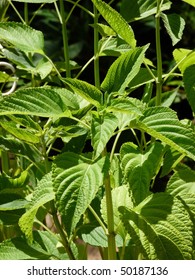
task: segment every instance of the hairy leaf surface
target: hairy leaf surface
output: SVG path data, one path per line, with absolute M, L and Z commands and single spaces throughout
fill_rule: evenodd
M 143 130 L 155 138 L 158 139 L 167 144 L 181 153 L 186 155 L 194 160 L 195 158 L 195 148 L 194 144 L 195 140 L 195 134 L 190 127 L 183 125 L 178 119 L 176 113 L 172 110 L 168 108 L 162 107 L 152 107 L 145 110 L 144 116 L 140 118 L 137 124 L 139 129 Z
M 153 143 L 146 151 L 142 153 L 136 145 L 132 143 L 126 143 L 122 145 L 120 152 L 122 163 L 122 167 L 124 171 L 124 175 L 128 185 L 130 193 L 132 193 L 132 198 L 134 205 L 138 204 L 150 194 L 149 190 L 150 188 L 150 184 L 152 179 L 156 174 L 159 169 L 160 164 L 162 159 L 163 149 L 163 145 L 158 142 Z
M 60 95 L 56 91 L 49 87 L 42 87 L 38 88 L 31 88 L 20 90 L 8 97 L 3 99 L 0 105 L 0 115 L 10 115 L 15 114 L 34 115 L 44 117 L 52 117 L 56 118 L 64 116 L 69 116 L 70 113 L 62 99 Z
M 95 5 L 99 11 L 100 13 L 113 29 L 116 33 L 120 36 L 133 48 L 137 47 L 136 46 L 136 41 L 134 35 L 134 33 L 132 29 L 120 14 L 115 10 L 108 4 L 100 0 L 92 0 L 92 1 Z
M 30 26 L 15 22 L 1 22 L 0 25 L 0 39 L 1 39 L 7 42 L 17 48 L 25 52 L 34 52 L 38 53 L 43 54 L 44 42 L 44 40 L 43 33 L 32 28 Z
M 67 152 L 57 157 L 54 162 L 53 169 L 53 183 L 54 189 L 56 196 L 56 204 L 58 209 L 62 216 L 66 229 L 69 234 L 72 232 L 82 216 L 94 198 L 99 188 L 103 184 L 104 174 L 104 170 L 105 158 L 101 158 L 99 161 L 93 162 L 89 159 L 83 156 L 69 152 Z
M 131 210 L 123 207 L 118 208 L 122 214 L 121 218 L 126 228 L 134 242 L 137 246 L 144 259 L 148 259 L 152 260 L 157 259 L 178 260 L 185 259 L 183 260 L 191 259 L 193 251 L 192 249 L 193 235 L 193 224 L 190 218 L 189 214 L 184 205 L 179 199 L 175 198 L 168 194 L 163 193 L 159 193 L 150 196 L 147 198 L 135 208 Z
M 133 49 L 123 54 L 117 59 L 115 61 L 111 66 L 109 69 L 105 78 L 101 85 L 101 86 L 105 92 L 106 90 L 108 93 L 115 92 L 124 93 L 125 89 L 132 80 L 137 74 L 143 62 L 146 50 L 148 49 L 148 45 L 146 45 L 146 46 Z

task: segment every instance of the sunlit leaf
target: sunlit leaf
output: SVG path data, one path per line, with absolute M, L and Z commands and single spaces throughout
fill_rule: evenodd
M 57 208 L 61 215 L 63 220 L 66 227 L 67 232 L 70 234 L 73 230 L 88 207 L 94 198 L 99 188 L 103 184 L 104 174 L 104 168 L 105 158 L 102 158 L 96 162 L 93 162 L 89 159 L 80 155 L 72 153 L 67 152 L 57 157 L 54 162 L 53 169 L 53 183 L 54 189 L 56 196 L 56 202 Z
M 44 40 L 43 33 L 34 29 L 27 25 L 21 23 L 13 22 L 1 22 L 0 25 L 0 39 L 1 39 L 7 42 L 17 48 L 25 52 L 34 52 L 38 53 L 43 54 L 44 44 Z
M 175 60 L 178 65 L 179 70 L 183 73 L 181 74 L 183 74 L 187 67 L 191 66 L 191 65 L 195 64 L 195 51 L 187 49 L 185 49 L 179 48 L 181 49 L 176 49 L 173 51 L 173 55 Z
M 136 44 L 136 39 L 135 41 L 134 33 L 132 29 L 120 14 L 115 10 L 108 4 L 100 0 L 92 0 L 96 7 L 104 18 L 116 33 L 120 36 L 133 48 L 135 48 Z
M 101 86 L 105 92 L 106 90 L 108 93 L 115 92 L 124 93 L 125 90 L 128 85 L 138 73 L 141 65 L 142 64 L 144 59 L 145 53 L 149 46 L 147 44 L 146 46 L 133 49 L 123 54 L 113 63 L 109 69 L 105 78 L 101 85 Z

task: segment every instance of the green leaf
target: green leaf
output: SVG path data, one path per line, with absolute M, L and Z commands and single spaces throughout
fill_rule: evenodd
M 6 189 L 8 189 L 8 192 L 12 189 L 13 192 L 17 192 L 17 188 L 18 190 L 19 188 L 18 193 L 19 191 L 21 195 L 21 187 L 24 187 L 27 182 L 28 176 L 28 171 L 26 170 L 24 170 L 16 176 L 15 177 L 11 177 L 4 173 L 0 174 L 0 192 L 2 193 L 6 193 Z
M 21 23 L 13 22 L 1 22 L 0 25 L 0 39 L 1 39 L 12 45 L 17 48 L 25 52 L 30 52 L 43 54 L 44 42 L 44 40 L 43 33 L 34 29 L 29 26 L 25 25 Z
M 150 146 L 145 152 L 141 152 L 139 148 L 135 144 L 127 143 L 123 144 L 120 151 L 122 167 L 124 171 L 124 175 L 126 180 L 128 184 L 129 190 L 132 195 L 132 198 L 135 206 L 138 204 L 150 194 L 149 190 L 151 181 L 154 177 L 159 169 L 161 163 L 163 152 L 163 146 L 160 142 L 156 142 Z
M 195 0 L 181 0 L 193 6 L 194 8 L 195 6 Z
M 17 138 L 26 142 L 33 143 L 39 143 L 40 140 L 38 136 L 37 136 L 33 133 L 26 129 L 22 128 L 18 128 L 15 124 L 14 122 L 8 121 L 10 122 L 0 121 L 0 124 L 4 130 L 15 136 Z
M 52 182 L 51 173 L 48 173 L 39 181 L 37 187 L 34 192 L 33 195 L 32 201 L 30 203 L 28 207 L 28 210 L 22 216 L 19 220 L 19 225 L 21 229 L 25 234 L 27 239 L 31 242 L 33 241 L 33 237 L 32 232 L 33 224 L 35 220 L 36 212 L 37 214 L 38 209 L 46 203 L 54 199 L 54 195 L 52 186 Z
M 59 244 L 57 237 L 50 233 L 46 232 L 37 231 L 33 234 L 34 236 L 34 240 L 33 244 L 29 244 L 25 238 L 23 237 L 18 237 L 8 240 L 6 240 L 0 244 L 0 260 L 41 260 L 68 259 L 68 257 L 65 253 L 62 247 L 62 246 L 58 248 L 58 244 Z
M 163 20 L 165 28 L 166 28 L 167 32 L 169 35 L 172 41 L 172 45 L 174 46 L 176 44 L 182 39 L 183 31 L 185 26 L 185 22 L 183 18 L 177 14 L 169 14 L 167 15 L 163 13 L 161 13 L 161 16 Z
M 157 10 L 157 1 L 155 0 L 130 0 L 132 1 L 126 0 L 122 0 L 120 10 L 121 15 L 129 22 L 147 17 L 151 15 L 156 14 Z M 161 11 L 170 9 L 171 5 L 171 2 L 169 1 L 163 1 L 163 3 L 161 6 Z
M 166 191 L 172 195 L 181 195 L 181 198 L 183 194 L 194 194 L 195 196 L 195 171 L 194 171 L 187 167 L 180 169 L 172 175 L 168 182 Z
M 118 209 L 120 206 L 124 206 L 129 208 L 133 208 L 133 204 L 132 199 L 129 194 L 129 191 L 127 186 L 122 186 L 112 189 L 112 197 L 114 216 L 114 229 L 115 233 L 119 234 L 124 240 L 126 236 L 126 232 L 120 218 L 120 213 L 118 210 Z M 107 224 L 107 214 L 106 197 L 104 196 L 101 202 L 101 213 L 105 223 Z
M 105 78 L 101 85 L 101 86 L 105 92 L 106 90 L 108 93 L 115 92 L 124 93 L 125 89 L 132 80 L 137 74 L 139 71 L 140 67 L 143 62 L 146 50 L 148 49 L 149 45 L 146 45 L 146 46 L 133 49 L 123 54 L 113 63 L 109 69 Z
M 131 210 L 120 206 L 119 210 L 121 213 L 121 218 L 126 228 L 144 259 L 155 260 L 153 259 L 170 260 L 191 260 L 193 251 L 192 247 L 193 237 L 193 225 L 188 212 L 183 204 L 179 199 L 175 198 L 168 194 L 164 193 L 157 193 L 148 197 L 135 208 Z
M 179 69 L 181 72 L 183 74 L 187 67 L 191 66 L 191 65 L 195 64 L 195 51 L 187 49 L 185 49 L 179 48 L 181 49 L 176 49 L 173 51 L 173 55 L 175 60 L 178 65 Z
M 129 86 L 130 89 L 136 89 L 136 88 L 141 86 L 142 85 L 147 84 L 153 82 L 154 82 L 154 77 L 152 77 L 150 71 L 149 73 L 148 69 L 144 68 L 140 68 L 140 69 L 138 73 L 131 81 L 128 86 Z M 156 70 L 151 70 L 154 75 L 155 77 L 156 75 Z
M 62 216 L 68 234 L 72 233 L 80 219 L 94 198 L 99 188 L 103 184 L 104 174 L 105 170 L 104 169 L 105 158 L 101 158 L 99 161 L 93 162 L 89 159 L 80 155 L 69 152 L 66 152 L 55 159 L 53 166 L 53 183 L 54 189 L 56 196 L 56 203 L 58 210 Z
M 143 115 L 139 120 L 136 127 L 143 130 L 155 138 L 158 139 L 167 144 L 174 149 L 178 150 L 181 153 L 189 157 L 195 161 L 195 148 L 194 143 L 195 139 L 195 135 L 191 128 L 186 125 L 184 125 L 179 121 L 175 112 L 169 108 L 161 107 L 152 107 L 147 109 L 146 109 Z
M 11 0 L 16 2 L 31 3 L 47 3 L 45 4 L 49 3 L 52 3 L 56 1 L 57 0 Z
M 120 36 L 133 48 L 137 47 L 136 46 L 136 42 L 132 28 L 131 28 L 121 15 L 108 4 L 100 0 L 92 0 L 96 7 L 104 18 L 116 33 Z
M 117 97 L 119 98 L 113 99 L 111 100 L 110 105 L 106 108 L 108 112 L 119 112 L 136 116 L 142 115 L 143 110 L 144 108 L 144 104 L 139 100 L 135 98 L 127 97 L 121 97 L 123 98 Z
M 102 103 L 102 94 L 100 90 L 94 86 L 84 81 L 83 81 L 76 79 L 69 78 L 65 78 L 64 80 L 63 78 L 63 82 L 69 86 L 72 90 L 89 102 L 97 107 L 99 107 Z
M 36 147 L 24 142 L 17 139 L 0 137 L 0 148 L 4 150 L 9 151 L 17 155 L 23 156 L 32 162 L 40 162 L 42 158 L 41 153 Z
M 82 239 L 84 242 L 93 246 L 108 248 L 108 240 L 107 236 L 103 230 L 102 227 L 95 227 L 86 225 L 83 229 L 82 227 L 82 233 L 81 235 Z M 116 235 L 115 240 L 116 238 L 116 243 L 117 247 L 122 247 L 123 243 L 123 242 L 120 236 L 118 235 Z
M 183 78 L 185 90 L 187 94 L 187 98 L 192 109 L 195 114 L 195 64 L 190 66 L 184 71 L 184 75 Z
M 25 208 L 29 203 L 27 200 L 21 199 L 17 199 L 19 200 L 15 200 L 11 202 L 5 203 L 0 205 L 0 211 L 7 211 L 21 209 Z
M 105 115 L 99 115 L 98 113 L 94 112 L 93 111 L 91 129 L 91 133 L 92 145 L 94 149 L 94 154 L 95 158 L 99 156 L 102 152 L 106 146 L 107 143 L 113 135 L 114 132 L 117 127 L 118 121 L 118 120 L 114 115 L 110 113 L 106 113 Z
M 58 118 L 64 116 L 70 116 L 70 113 L 62 99 L 60 95 L 56 91 L 49 87 L 38 87 L 36 88 L 31 88 L 18 90 L 17 92 L 6 98 L 4 98 L 0 105 L 0 115 L 20 114 L 21 115 L 33 115 L 45 117 L 51 117 Z

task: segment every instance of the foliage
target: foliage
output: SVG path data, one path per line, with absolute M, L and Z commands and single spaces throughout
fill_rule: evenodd
M 195 157 L 195 132 L 193 119 L 179 119 L 172 107 L 174 101 L 184 90 L 193 115 L 195 114 L 194 71 L 195 58 L 193 49 L 177 48 L 172 50 L 174 63 L 167 72 L 163 69 L 161 34 L 162 24 L 170 39 L 172 47 L 181 42 L 186 20 L 171 10 L 172 1 L 150 0 L 118 1 L 120 5 L 99 0 L 92 0 L 90 4 L 82 1 L 6 0 L 2 5 L 0 28 L 0 58 L 16 68 L 14 76 L 4 69 L 0 73 L 1 90 L 3 94 L 14 80 L 17 84 L 17 90 L 11 94 L 2 95 L 0 106 L 0 138 L 1 160 L 0 189 L 0 259 L 78 259 L 87 258 L 77 240 L 81 239 L 85 245 L 89 244 L 100 249 L 103 259 L 174 259 L 189 260 L 195 257 L 195 171 L 193 170 Z M 72 42 L 73 30 L 68 25 L 79 14 L 85 18 L 84 36 L 87 36 L 88 22 L 93 33 L 93 40 L 90 34 L 90 44 L 93 54 L 82 64 L 81 55 L 87 45 L 87 40 Z M 148 55 L 152 42 L 139 46 L 136 37 L 136 24 L 144 24 L 146 18 L 155 22 L 155 58 L 149 59 Z M 57 21 L 62 30 L 61 37 L 51 44 L 53 23 Z M 38 30 L 34 21 L 35 17 L 43 20 L 45 29 Z M 10 13 L 13 9 L 18 18 L 11 18 Z M 195 1 L 186 1 L 189 5 L 195 6 Z M 47 17 L 43 16 L 42 9 L 48 12 Z M 57 44 L 61 44 L 59 53 Z M 109 65 L 106 70 L 106 58 Z

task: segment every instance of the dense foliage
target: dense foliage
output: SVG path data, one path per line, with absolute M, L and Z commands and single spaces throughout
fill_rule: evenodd
M 195 53 L 193 47 L 188 48 L 181 42 L 185 31 L 185 18 L 181 16 L 181 7 L 195 8 L 195 0 L 177 1 L 177 10 L 172 0 L 132 0 L 110 1 L 94 0 L 88 1 L 74 0 L 3 0 L 0 4 L 0 79 L 2 95 L 0 105 L 0 139 L 1 159 L 0 192 L 0 259 L 87 259 L 87 244 L 97 247 L 103 259 L 170 259 L 189 260 L 195 258 L 195 129 L 194 124 L 195 102 Z M 185 100 L 188 112 L 184 115 L 176 109 Z M 166 44 L 170 53 L 163 53 L 163 48 Z M 163 35 L 166 40 L 165 45 L 162 39 Z

